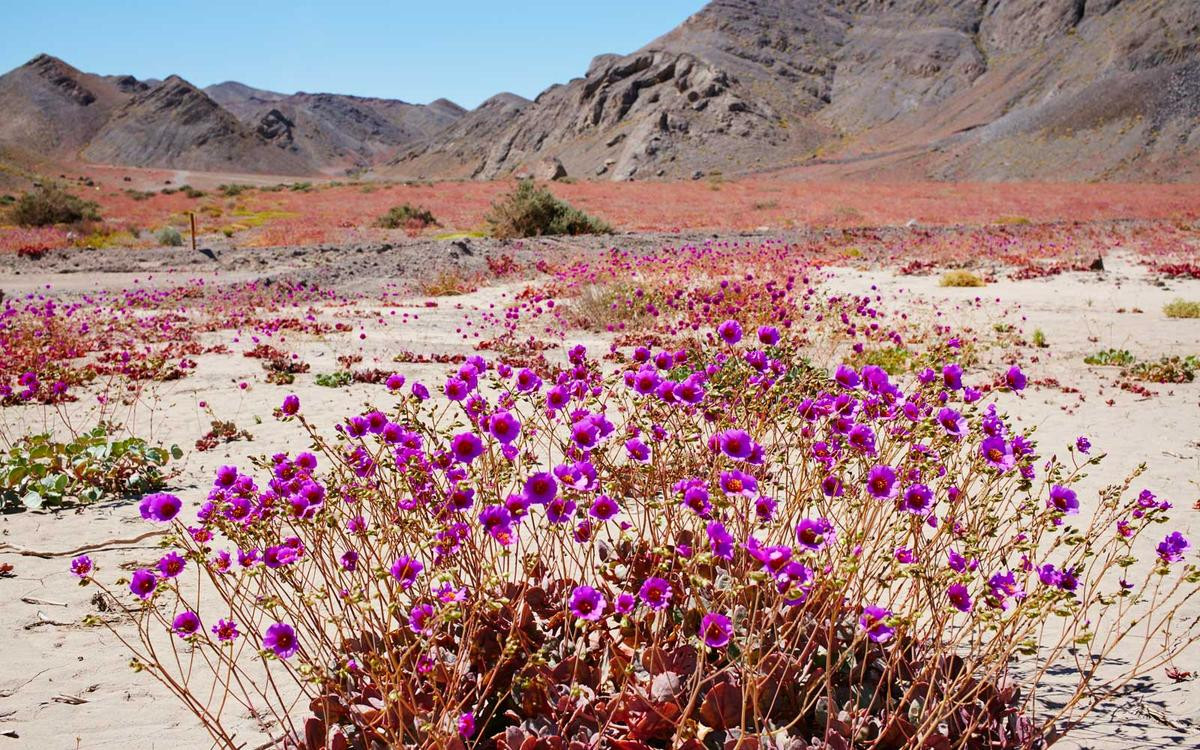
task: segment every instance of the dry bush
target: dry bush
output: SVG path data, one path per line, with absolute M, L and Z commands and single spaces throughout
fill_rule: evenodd
M 1180 298 L 1173 301 L 1164 306 L 1163 310 L 1165 315 L 1169 318 L 1184 319 L 1193 319 L 1200 318 L 1200 301 L 1188 301 Z
M 98 205 L 82 199 L 55 186 L 45 186 L 34 192 L 26 192 L 17 200 L 10 211 L 12 221 L 20 226 L 29 227 L 40 227 L 58 224 L 73 224 L 85 221 L 99 221 Z
M 945 287 L 980 287 L 985 286 L 985 281 L 980 277 L 973 273 L 963 270 L 954 270 L 944 273 L 940 280 L 940 286 Z

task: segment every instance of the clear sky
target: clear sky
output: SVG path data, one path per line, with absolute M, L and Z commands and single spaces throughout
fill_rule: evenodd
M 200 87 L 232 79 L 268 90 L 326 92 L 395 98 L 421 103 L 445 96 L 468 108 L 505 89 L 531 98 L 549 85 L 583 75 L 592 56 L 606 52 L 629 53 L 670 29 L 704 5 L 703 0 L 524 0 L 516 3 L 499 0 L 344 0 L 335 3 L 312 0 L 153 0 L 0 0 L 0 73 L 18 66 L 43 51 L 87 72 L 162 78 L 174 72 Z

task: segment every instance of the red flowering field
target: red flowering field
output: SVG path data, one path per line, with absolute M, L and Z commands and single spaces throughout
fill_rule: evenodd
M 1128 219 L 1186 221 L 1200 217 L 1200 185 L 1025 183 L 931 183 L 804 182 L 759 178 L 678 182 L 581 182 L 550 185 L 555 195 L 611 223 L 619 231 L 733 231 L 819 227 L 901 226 L 910 222 L 922 225 L 1023 225 L 1053 222 L 1087 222 Z M 193 198 L 178 190 L 183 176 L 164 186 L 163 174 L 137 172 L 137 182 L 124 183 L 121 170 L 88 168 L 95 185 L 76 189 L 80 195 L 99 204 L 102 222 L 83 230 L 0 227 L 0 249 L 86 245 L 98 247 L 150 246 L 156 243 L 155 232 L 167 225 L 188 228 L 187 212 L 195 213 L 201 235 L 218 238 L 225 233 L 232 244 L 260 247 L 378 240 L 392 235 L 372 225 L 392 207 L 406 203 L 429 209 L 439 224 L 423 231 L 430 235 L 487 230 L 485 217 L 493 201 L 512 188 L 512 183 L 468 181 L 402 185 L 386 183 L 283 183 L 263 186 L 233 195 L 223 194 L 218 185 L 244 185 L 234 176 L 193 175 L 194 187 L 205 195 Z

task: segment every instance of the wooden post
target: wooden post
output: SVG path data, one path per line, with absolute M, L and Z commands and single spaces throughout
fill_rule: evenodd
M 196 223 L 195 219 L 194 212 L 189 212 L 190 221 L 191 227 L 191 243 L 193 252 L 197 251 L 196 250 Z

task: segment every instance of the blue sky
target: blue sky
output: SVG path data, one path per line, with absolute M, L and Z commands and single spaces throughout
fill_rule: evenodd
M 40 52 L 48 52 L 87 72 L 161 78 L 174 72 L 200 86 L 231 80 L 286 93 L 303 90 L 398 98 L 413 102 L 426 102 L 444 96 L 470 108 L 503 89 L 532 98 L 550 84 L 583 74 L 592 56 L 607 52 L 628 53 L 670 29 L 704 5 L 703 0 L 602 0 L 598 2 L 534 0 L 508 3 L 483 0 L 403 1 L 345 0 L 341 2 L 230 0 L 195 2 L 188 0 L 41 0 L 37 2 L 0 1 L 4 41 L 0 48 L 0 73 L 20 65 Z

